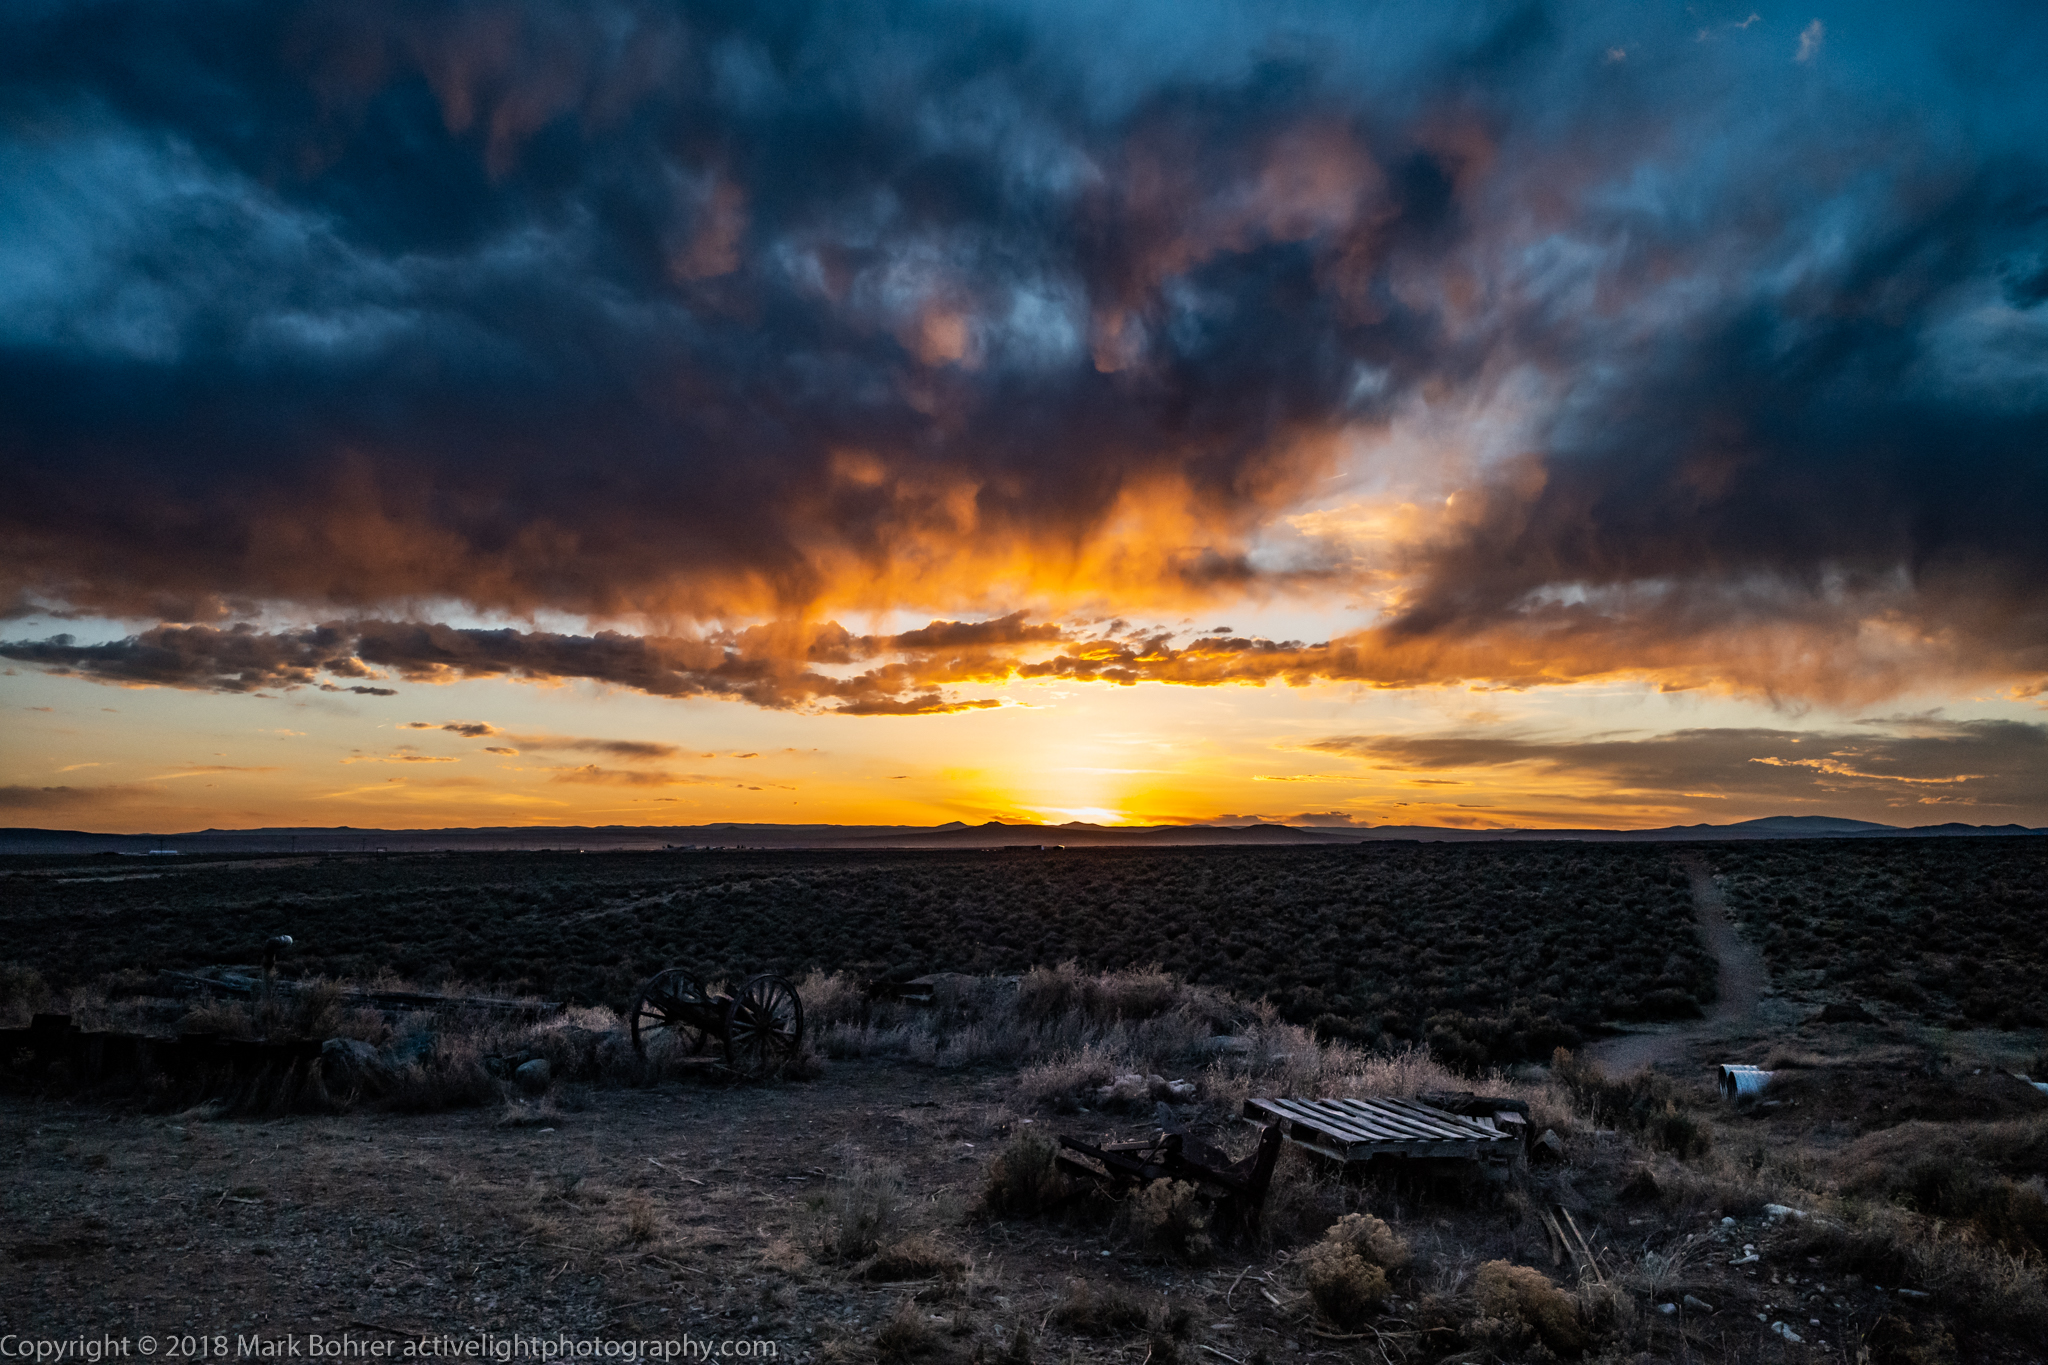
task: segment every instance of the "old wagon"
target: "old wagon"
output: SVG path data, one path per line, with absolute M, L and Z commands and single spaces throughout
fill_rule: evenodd
M 712 992 L 701 979 L 680 968 L 668 968 L 649 979 L 641 989 L 628 1019 L 632 1041 L 638 1055 L 655 1062 L 693 1057 L 709 1057 L 710 1043 L 718 1041 L 727 1068 L 756 1078 L 777 1073 L 800 1051 L 803 1033 L 803 1008 L 795 987 L 784 978 L 770 974 L 755 975 L 729 996 Z

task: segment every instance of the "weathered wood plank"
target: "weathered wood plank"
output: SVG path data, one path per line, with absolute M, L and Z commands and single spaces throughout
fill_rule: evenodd
M 1307 1100 L 1276 1097 L 1247 1099 L 1243 1112 L 1248 1118 L 1277 1122 L 1288 1141 L 1347 1164 L 1376 1156 L 1437 1157 L 1494 1160 L 1509 1150 L 1510 1137 L 1487 1124 L 1412 1101 L 1388 1098 Z

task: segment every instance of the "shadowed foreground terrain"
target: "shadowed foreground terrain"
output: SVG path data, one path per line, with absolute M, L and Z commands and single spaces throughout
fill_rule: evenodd
M 4 1210 L 12 1284 L 0 1320 L 9 1331 L 356 1335 L 395 1343 L 477 1332 L 772 1341 L 786 1358 L 832 1360 L 1266 1359 L 1711 1361 L 2038 1362 L 2048 1323 L 2040 1169 L 2048 1156 L 2048 1100 L 2000 1069 L 2041 1039 L 1981 1032 L 1957 1043 L 1882 1025 L 1807 1025 L 1737 1041 L 1734 1058 L 1777 1068 L 1769 1100 L 1722 1104 L 1698 1054 L 1676 1059 L 1670 1073 L 1615 1079 L 1561 1051 L 1549 1066 L 1460 1078 L 1417 1051 L 1372 1054 L 1316 1040 L 1273 1012 L 1156 974 L 1091 975 L 1071 969 L 945 983 L 931 1007 L 874 1003 L 842 976 L 807 977 L 816 1049 L 780 1082 L 729 1084 L 714 1069 L 638 1065 L 601 1009 L 481 1034 L 457 1015 L 384 1025 L 365 1010 L 327 1018 L 415 1059 L 383 1086 L 330 1113 L 236 1116 L 211 1105 L 165 1109 L 146 1087 L 5 1095 Z M 1473 1084 L 1522 1102 L 1545 1139 L 1502 1187 L 1391 1175 L 1347 1182 L 1288 1148 L 1254 1241 L 1234 1242 L 1168 1186 L 1113 1206 L 1068 1185 L 1047 1164 L 1051 1131 L 1103 1141 L 1174 1127 L 1243 1155 L 1256 1131 L 1238 1116 L 1246 1095 L 1406 1095 Z M 490 1079 L 483 1057 L 513 1048 L 560 1062 L 544 1092 Z M 211 1030 L 254 1021 L 249 1005 L 190 1005 Z M 1562 1210 L 1591 1255 L 1556 1243 L 1545 1214 Z

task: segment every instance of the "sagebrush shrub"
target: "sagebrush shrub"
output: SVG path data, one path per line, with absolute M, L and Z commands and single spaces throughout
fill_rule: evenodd
M 1518 1321 L 1536 1332 L 1546 1347 L 1560 1354 L 1580 1354 L 1589 1345 L 1589 1335 L 1582 1323 L 1578 1300 L 1558 1287 L 1539 1271 L 1497 1259 L 1479 1266 L 1474 1287 L 1481 1311 L 1486 1317 Z
M 1341 1218 L 1324 1234 L 1324 1242 L 1347 1248 L 1368 1263 L 1388 1271 L 1396 1271 L 1407 1267 L 1413 1258 L 1407 1242 L 1384 1221 L 1370 1214 L 1350 1213 Z
M 1064 1199 L 1068 1183 L 1055 1164 L 1058 1148 L 1052 1138 L 1033 1127 L 1015 1134 L 990 1163 L 982 1201 L 986 1212 L 1000 1218 L 1023 1218 L 1037 1215 Z
M 1314 1304 L 1333 1324 L 1347 1331 L 1357 1328 L 1379 1309 L 1388 1296 L 1389 1286 L 1385 1270 L 1361 1257 L 1346 1241 L 1326 1240 L 1310 1248 L 1303 1256 L 1305 1285 Z
M 1130 1196 L 1118 1209 L 1122 1231 L 1145 1250 L 1188 1265 L 1204 1265 L 1213 1257 L 1215 1245 L 1209 1231 L 1211 1212 L 1192 1183 L 1173 1180 L 1156 1180 Z

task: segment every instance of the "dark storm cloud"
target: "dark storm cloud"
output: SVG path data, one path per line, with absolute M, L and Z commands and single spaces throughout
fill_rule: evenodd
M 983 708 L 994 702 L 957 699 L 941 693 L 938 682 L 994 680 L 1007 675 L 1010 665 L 1000 658 L 967 660 L 956 654 L 931 654 L 888 662 L 849 676 L 824 675 L 776 648 L 778 640 L 713 641 L 604 632 L 591 636 L 383 621 L 338 621 L 298 631 L 261 632 L 251 627 L 161 626 L 122 640 L 82 645 L 63 635 L 36 642 L 0 642 L 0 656 L 104 683 L 243 693 L 311 686 L 340 691 L 322 677 L 396 677 L 421 685 L 500 676 L 549 681 L 584 680 L 666 697 L 725 697 L 772 708 L 815 708 L 859 715 L 922 715 Z M 596 752 L 627 760 L 670 757 L 677 751 L 665 744 L 565 736 L 504 734 L 512 745 L 528 749 Z M 401 729 L 440 729 L 479 739 L 503 733 L 483 723 L 406 722 Z M 864 653 L 891 640 L 852 636 L 830 625 L 824 635 L 864 643 Z M 934 622 L 927 630 L 944 639 L 956 623 Z
M 1483 463 L 1455 525 L 1402 551 L 1413 586 L 1390 625 L 1333 665 L 1257 641 L 1128 663 L 1068 654 L 1067 676 L 1241 675 L 1539 679 L 1654 659 L 1662 632 L 1807 623 L 1853 637 L 1861 620 L 1993 674 L 2040 667 L 2048 620 L 2034 587 L 2048 571 L 2048 183 L 2038 142 L 2048 26 L 2023 5 L 1941 16 L 1913 6 L 1826 15 L 1823 45 L 1801 40 L 1809 16 L 1615 7 L 1081 6 L 241 3 L 46 3 L 0 17 L 0 602 L 215 623 L 279 604 L 307 614 L 426 614 L 435 602 L 670 622 L 799 616 L 815 602 L 973 601 L 1017 563 L 1086 563 L 1085 546 L 1112 539 L 1125 568 L 1096 591 L 1189 602 L 1337 572 L 1253 555 L 1247 540 L 1332 468 L 1331 431 L 1459 397 L 1514 409 L 1530 434 L 1520 457 Z M 710 641 L 357 623 L 363 636 L 147 633 L 115 647 L 17 643 L 10 657 L 127 681 L 252 690 L 371 670 L 590 677 L 658 693 L 864 709 L 953 705 L 922 681 L 879 670 L 861 687 L 813 671 L 883 647 L 806 632 L 777 658 Z M 907 650 L 1021 648 L 1016 617 L 899 643 Z M 1572 620 L 1570 668 L 1545 659 L 1559 612 Z M 1437 645 L 1521 629 L 1516 648 Z
M 1851 729 L 1805 732 L 1750 728 L 1694 729 L 1646 737 L 1558 741 L 1482 735 L 1405 736 L 1375 735 L 1337 736 L 1302 746 L 1309 751 L 1355 758 L 1380 771 L 1438 774 L 1487 770 L 1496 786 L 1502 769 L 1517 769 L 1545 784 L 1592 784 L 1608 796 L 1646 795 L 1791 801 L 1851 795 L 1901 807 L 1974 806 L 1989 816 L 2004 808 L 2033 808 L 2048 785 L 2048 725 L 1996 720 L 1958 721 L 1904 716 L 1866 721 Z
M 486 3 L 459 7 L 58 5 L 11 24 L 9 175 L 29 228 L 4 371 L 18 592 L 108 610 L 206 620 L 254 599 L 360 604 L 416 595 L 589 612 L 801 605 L 855 565 L 915 543 L 1072 537 L 1148 480 L 1172 479 L 1223 526 L 1245 517 L 1247 493 L 1292 478 L 1284 437 L 1341 409 L 1352 365 L 1335 304 L 1318 302 L 1312 234 L 1344 234 L 1364 197 L 1401 209 L 1371 185 L 1364 132 L 1294 72 L 1211 88 L 1162 88 L 1105 127 L 1074 113 L 1058 37 L 1023 16 L 768 6 L 758 11 Z M 1257 177 L 1328 155 L 1360 163 L 1263 203 Z M 1161 288 L 1197 278 L 1210 299 L 1169 307 Z

